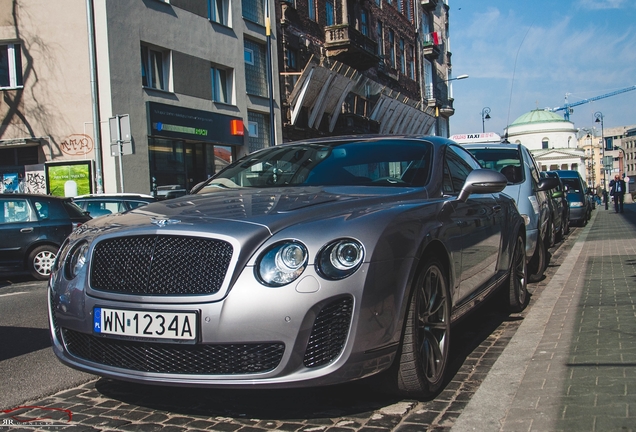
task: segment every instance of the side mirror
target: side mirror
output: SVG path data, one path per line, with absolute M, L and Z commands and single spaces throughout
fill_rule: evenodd
M 472 171 L 467 177 L 458 197 L 458 201 L 465 202 L 471 194 L 480 194 L 501 192 L 506 187 L 508 182 L 506 177 L 502 174 L 496 171 L 488 169 L 478 169 Z
M 541 178 L 538 183 L 537 187 L 538 191 L 546 191 L 552 189 L 554 189 L 558 187 L 559 183 L 558 179 L 553 177 L 548 177 L 544 178 Z
M 562 198 L 564 194 L 562 194 L 564 193 L 560 191 L 556 191 L 552 193 L 552 198 Z

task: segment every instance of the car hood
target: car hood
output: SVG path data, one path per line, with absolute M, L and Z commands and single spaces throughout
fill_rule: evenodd
M 234 189 L 205 194 L 189 195 L 174 199 L 152 203 L 129 212 L 101 217 L 88 223 L 83 231 L 92 230 L 111 233 L 138 229 L 174 231 L 202 231 L 221 233 L 237 238 L 256 235 L 260 231 L 262 236 L 270 236 L 283 228 L 307 221 L 343 215 L 350 217 L 368 213 L 375 208 L 386 208 L 387 204 L 400 202 L 415 194 L 420 198 L 427 198 L 426 189 L 383 187 L 332 187 L 252 189 Z

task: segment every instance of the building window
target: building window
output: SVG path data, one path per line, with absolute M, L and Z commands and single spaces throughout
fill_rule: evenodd
M 378 20 L 376 24 L 376 29 L 377 49 L 377 53 L 380 57 L 384 55 L 384 49 L 383 28 L 383 24 L 382 22 Z
M 255 42 L 246 39 L 244 43 L 245 61 L 246 65 L 245 69 L 246 85 L 246 90 L 248 94 L 266 97 L 268 88 L 267 83 L 266 55 L 265 51 L 265 47 Z
M 409 46 L 409 75 L 410 79 L 415 80 L 415 57 L 414 48 L 411 44 L 411 46 Z
M 17 88 L 23 86 L 23 80 L 21 56 L 21 45 L 10 43 L 11 44 L 0 45 L 0 88 Z
M 400 72 L 404 75 L 406 75 L 405 46 L 405 44 L 404 39 L 400 39 L 399 42 L 399 52 L 400 60 L 399 58 L 400 66 Z
M 360 24 L 361 26 L 360 30 L 363 35 L 368 37 L 369 36 L 368 23 L 368 18 L 367 11 L 365 10 L 361 10 L 361 20 Z
M 269 146 L 269 116 L 266 114 L 248 111 L 248 133 L 249 153 Z
M 327 26 L 331 26 L 335 24 L 334 17 L 334 1 L 332 0 L 327 0 L 325 4 L 326 10 L 326 24 Z
M 214 67 L 212 67 L 211 69 L 212 101 L 230 104 L 233 104 L 232 81 L 232 71 Z
M 393 30 L 389 30 L 389 42 L 390 54 L 389 52 L 391 66 L 394 68 L 396 67 L 396 63 L 395 42 L 395 35 Z
M 407 0 L 406 3 L 405 11 L 407 19 L 410 21 L 412 21 L 411 4 L 411 0 Z
M 286 50 L 285 63 L 286 67 L 290 70 L 297 70 L 297 51 L 289 47 L 288 46 Z
M 542 141 L 542 149 L 548 149 L 549 147 L 549 140 L 544 138 Z
M 226 26 L 230 26 L 229 12 L 230 14 L 229 0 L 207 0 L 208 4 L 208 18 L 209 20 Z
M 425 86 L 425 99 L 430 100 L 434 98 L 433 85 L 433 70 L 431 62 L 425 59 L 423 59 L 424 82 Z
M 265 23 L 264 19 L 265 15 L 265 11 L 264 0 L 242 0 L 242 12 L 243 16 L 246 20 L 254 22 L 258 24 L 264 25 Z
M 375 0 L 375 4 L 379 7 L 381 7 L 381 0 Z
M 310 20 L 315 21 L 316 21 L 316 12 L 315 8 L 316 8 L 315 4 L 315 0 L 308 0 L 308 16 Z
M 169 81 L 170 65 L 170 51 L 162 51 L 145 46 L 141 46 L 141 53 L 142 86 L 162 90 L 169 90 L 168 81 Z
M 398 12 L 403 13 L 403 0 L 397 0 L 396 5 L 396 9 L 397 7 Z

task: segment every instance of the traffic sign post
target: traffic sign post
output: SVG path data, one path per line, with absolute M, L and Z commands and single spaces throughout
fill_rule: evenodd
M 128 114 L 124 114 L 109 118 L 109 126 L 111 138 L 111 156 L 119 156 L 120 187 L 120 190 L 123 194 L 124 190 L 123 165 L 122 159 L 123 155 L 133 154 L 132 142 L 131 138 L 130 119 Z

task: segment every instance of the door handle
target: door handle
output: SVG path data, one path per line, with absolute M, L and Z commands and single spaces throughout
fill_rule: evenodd
M 500 211 L 501 211 L 502 207 L 500 205 L 496 205 L 492 207 L 493 211 L 496 213 Z
M 19 230 L 21 231 L 19 232 L 24 233 L 28 233 L 33 232 L 33 228 L 23 228 Z

